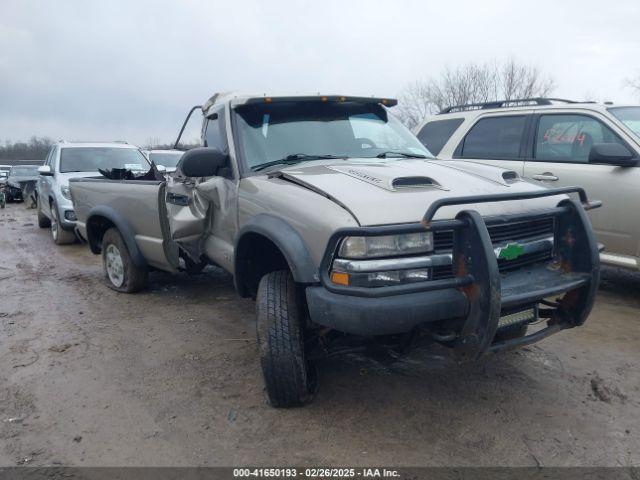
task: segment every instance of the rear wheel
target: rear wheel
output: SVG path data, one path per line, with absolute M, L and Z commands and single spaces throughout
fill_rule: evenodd
M 58 209 L 54 201 L 51 205 L 51 218 L 50 222 L 51 230 L 52 237 L 56 245 L 64 245 L 74 243 L 76 239 L 75 233 L 72 231 L 68 231 L 63 229 L 60 223 Z
M 305 359 L 302 316 L 295 283 L 289 271 L 276 271 L 264 275 L 259 283 L 256 308 L 257 318 L 257 337 L 263 375 L 270 404 L 275 407 L 289 407 L 302 405 L 311 400 L 315 382 L 313 377 L 315 372 Z
M 130 293 L 136 292 L 146 288 L 148 281 L 148 272 L 147 268 L 134 265 L 127 247 L 119 231 L 115 228 L 111 228 L 105 232 L 102 242 L 102 255 L 106 282 L 109 287 L 119 292 Z

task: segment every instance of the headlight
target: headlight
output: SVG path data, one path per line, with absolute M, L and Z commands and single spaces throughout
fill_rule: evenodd
M 338 252 L 338 256 L 342 258 L 359 259 L 408 255 L 418 253 L 425 253 L 433 250 L 433 236 L 432 232 L 419 232 L 415 233 L 383 236 L 357 237 L 347 237 L 343 240 Z
M 71 194 L 69 186 L 64 185 L 62 186 L 61 187 L 61 193 L 63 197 L 69 200 L 71 200 Z

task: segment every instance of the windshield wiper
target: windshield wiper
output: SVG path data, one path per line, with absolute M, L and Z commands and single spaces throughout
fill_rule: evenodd
M 393 156 L 400 156 L 408 158 L 428 158 L 426 155 L 413 153 L 409 152 L 395 151 L 386 151 L 376 155 L 376 158 L 385 158 Z
M 344 159 L 347 158 L 343 156 L 329 155 L 313 155 L 300 153 L 298 154 L 292 154 L 280 159 L 264 163 L 251 167 L 251 171 L 259 171 L 274 165 L 290 165 L 302 162 L 308 160 L 340 159 Z

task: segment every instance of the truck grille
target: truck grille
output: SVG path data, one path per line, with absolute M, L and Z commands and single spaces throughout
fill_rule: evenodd
M 502 223 L 495 225 L 488 225 L 487 228 L 493 244 L 498 245 L 511 241 L 525 240 L 529 240 L 553 235 L 554 229 L 554 217 L 548 217 L 531 221 Z M 452 250 L 453 246 L 453 230 L 443 230 L 435 232 L 434 237 L 434 246 L 436 253 L 447 252 Z
M 554 216 L 530 221 L 517 221 L 486 226 L 494 246 L 504 245 L 510 241 L 529 240 L 553 236 L 554 232 Z M 512 260 L 498 259 L 498 265 L 501 272 L 512 271 L 530 264 L 542 262 L 550 260 L 552 256 L 552 250 L 526 254 Z M 442 230 L 434 233 L 434 246 L 436 254 L 450 252 L 453 247 L 453 231 Z M 452 265 L 433 267 L 433 279 L 451 278 L 454 274 Z

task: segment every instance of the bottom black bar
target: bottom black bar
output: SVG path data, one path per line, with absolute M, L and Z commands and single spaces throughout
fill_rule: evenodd
M 513 479 L 524 480 L 580 480 L 584 479 L 623 480 L 635 480 L 640 477 L 640 467 L 469 467 L 420 467 L 370 466 L 360 467 L 338 466 L 254 467 L 249 467 L 20 467 L 0 468 L 0 479 L 28 479 L 147 480 L 153 480 L 256 479 L 289 479 L 294 478 L 317 479 L 350 479 L 385 478 L 399 480 L 509 480 Z

